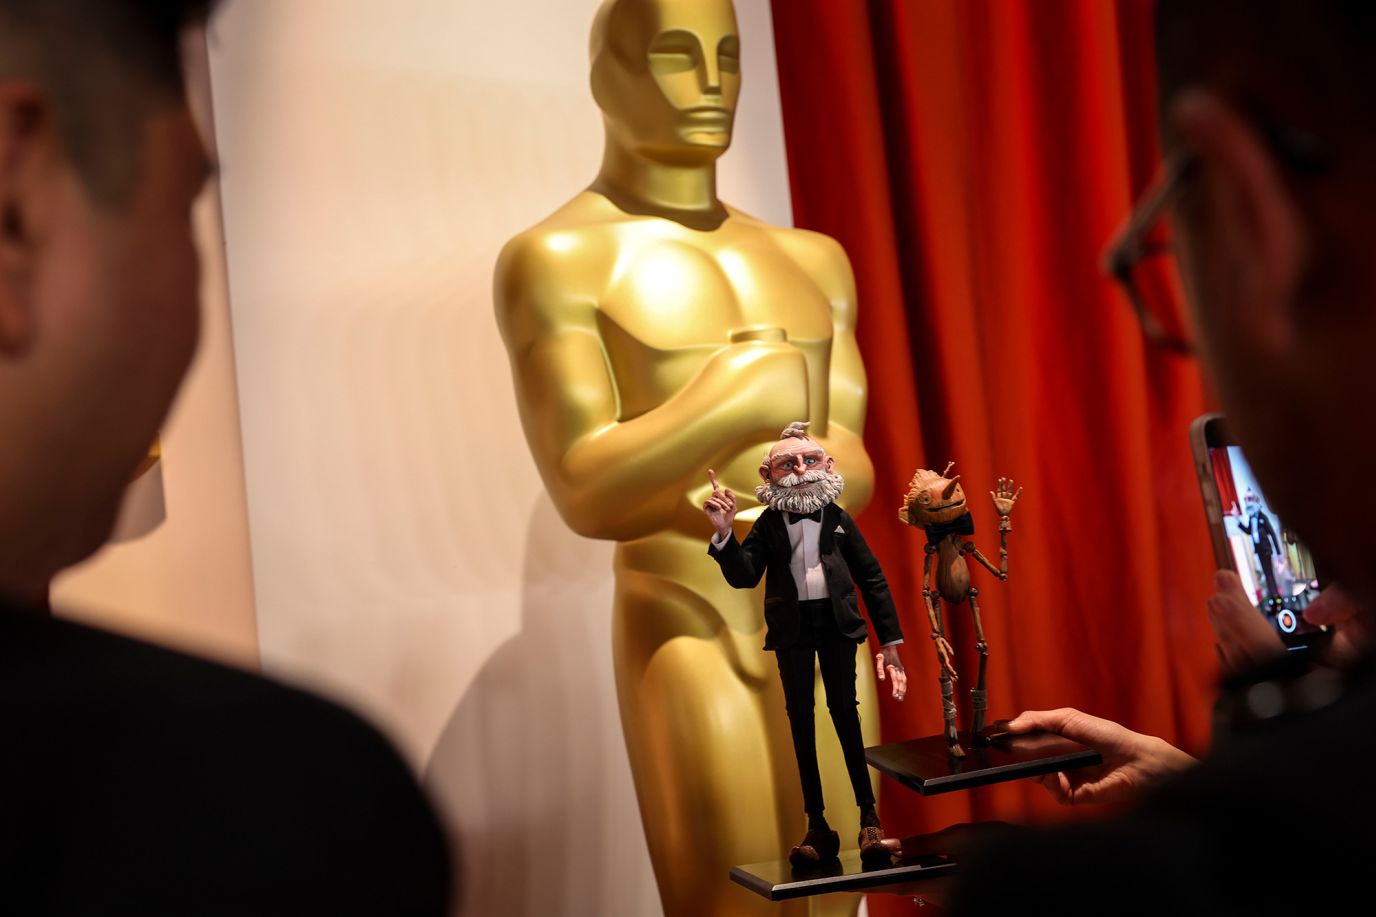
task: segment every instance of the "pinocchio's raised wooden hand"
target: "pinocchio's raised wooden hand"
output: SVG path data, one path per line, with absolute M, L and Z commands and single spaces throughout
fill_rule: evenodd
M 1012 479 L 1000 477 L 995 491 L 991 491 L 990 495 L 995 505 L 996 510 L 1001 518 L 1001 531 L 1024 488 L 1019 487 L 1016 492 L 1013 491 L 1014 483 Z

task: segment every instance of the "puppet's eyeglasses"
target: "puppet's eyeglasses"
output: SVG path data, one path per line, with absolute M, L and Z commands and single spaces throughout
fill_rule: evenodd
M 825 460 L 825 454 L 819 451 L 803 453 L 792 453 L 778 456 L 770 460 L 769 465 L 778 470 L 786 470 L 794 467 L 801 461 L 804 465 L 817 464 Z

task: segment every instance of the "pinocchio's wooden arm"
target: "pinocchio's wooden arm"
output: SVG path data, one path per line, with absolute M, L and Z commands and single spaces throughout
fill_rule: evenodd
M 922 592 L 924 604 L 928 615 L 933 640 L 943 636 L 943 631 L 932 596 L 931 578 L 936 546 L 929 543 L 926 547 L 926 554 L 924 559 L 923 588 Z
M 996 568 L 991 561 L 982 554 L 973 542 L 964 542 L 965 553 L 973 555 L 979 563 L 1002 581 L 1006 581 L 1008 577 L 1009 559 L 1007 540 L 1011 527 L 1007 516 L 1003 516 L 1000 521 L 1000 565 Z

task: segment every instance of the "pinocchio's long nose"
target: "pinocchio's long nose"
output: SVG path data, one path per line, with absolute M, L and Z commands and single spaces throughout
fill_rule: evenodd
M 961 476 L 957 475 L 951 479 L 942 493 L 942 500 L 949 500 L 953 497 L 959 480 Z

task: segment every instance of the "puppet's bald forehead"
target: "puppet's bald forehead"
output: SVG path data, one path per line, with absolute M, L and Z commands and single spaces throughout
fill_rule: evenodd
M 814 452 L 825 455 L 825 451 L 821 445 L 814 440 L 791 437 L 776 442 L 770 449 L 766 456 L 766 460 L 771 459 L 781 454 L 788 453 L 796 454 Z

